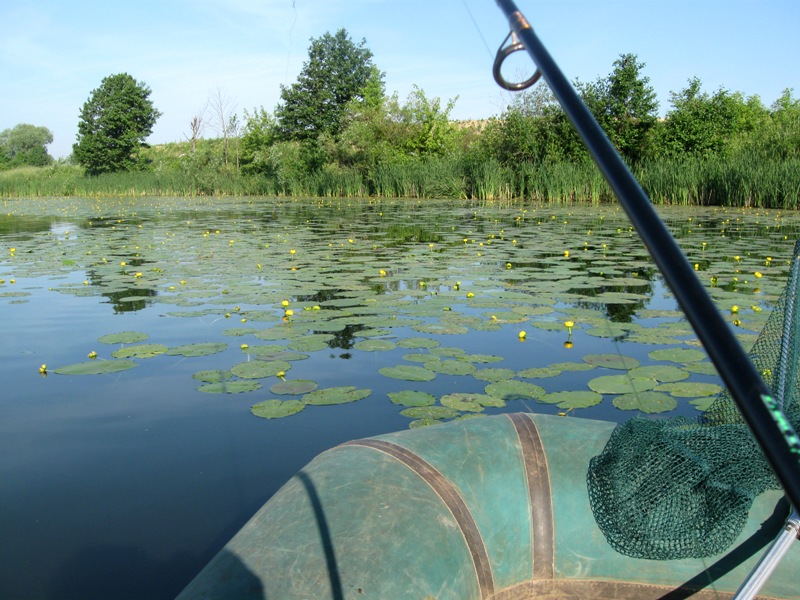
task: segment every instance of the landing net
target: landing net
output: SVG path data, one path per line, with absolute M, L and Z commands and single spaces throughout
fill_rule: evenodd
M 749 509 L 755 497 L 766 490 L 780 488 L 779 484 L 729 392 L 725 390 L 700 417 L 659 419 L 634 418 L 616 427 L 602 453 L 591 460 L 587 478 L 590 500 L 596 521 L 611 545 L 619 552 L 633 557 L 661 560 L 710 556 L 722 552 L 734 542 L 746 522 Z M 800 246 L 797 242 L 787 284 L 749 355 L 795 429 L 800 428 L 800 380 L 798 376 L 800 349 Z

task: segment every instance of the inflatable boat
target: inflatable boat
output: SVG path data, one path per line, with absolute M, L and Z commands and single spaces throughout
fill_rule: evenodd
M 354 599 L 519 600 L 531 598 L 629 599 L 731 598 L 784 524 L 790 508 L 780 491 L 767 491 L 756 498 L 740 536 L 723 554 L 700 559 L 652 560 L 627 557 L 610 546 L 595 522 L 587 488 L 588 462 L 602 451 L 616 424 L 575 418 L 519 413 L 469 419 L 353 441 L 324 452 L 302 469 L 269 500 L 182 592 L 180 599 Z M 794 544 L 761 591 L 762 598 L 800 598 L 800 545 Z

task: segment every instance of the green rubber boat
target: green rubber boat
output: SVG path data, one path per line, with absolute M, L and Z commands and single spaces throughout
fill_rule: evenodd
M 628 557 L 612 549 L 594 520 L 586 482 L 589 461 L 603 450 L 615 424 L 597 421 L 522 413 L 476 418 L 353 441 L 324 452 L 295 475 L 252 518 L 182 592 L 179 599 L 355 599 L 518 600 L 532 598 L 629 599 L 731 598 L 784 524 L 790 508 L 780 491 L 768 491 L 755 498 L 747 523 L 733 546 L 718 555 L 699 559 L 653 560 Z M 759 598 L 800 598 L 800 544 L 794 544 L 761 590 Z

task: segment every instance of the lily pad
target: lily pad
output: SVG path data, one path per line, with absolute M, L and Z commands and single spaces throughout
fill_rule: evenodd
M 458 417 L 460 413 L 458 410 L 443 406 L 423 406 L 421 407 L 415 407 L 407 408 L 401 411 L 400 414 L 415 419 L 452 419 Z
M 256 379 L 270 377 L 277 375 L 281 371 L 287 371 L 292 368 L 290 362 L 280 361 L 262 361 L 257 360 L 240 363 L 231 367 L 231 372 L 238 377 L 245 379 Z
M 224 370 L 204 370 L 196 373 L 192 376 L 193 378 L 204 382 L 211 383 L 223 381 L 231 378 L 233 375 L 230 371 Z
M 478 394 L 460 393 L 444 395 L 440 400 L 440 402 L 443 406 L 452 408 L 464 412 L 480 412 L 484 410 L 483 405 L 477 400 Z
M 561 372 L 570 371 L 586 371 L 595 368 L 595 366 L 584 362 L 563 362 L 559 363 L 555 363 L 546 368 L 557 370 Z
M 658 384 L 655 379 L 647 378 L 633 378 L 626 374 L 624 375 L 615 375 L 601 376 L 593 379 L 588 382 L 588 387 L 592 390 L 601 394 L 619 394 L 640 392 L 654 389 Z
M 485 392 L 490 395 L 506 400 L 533 399 L 537 399 L 543 396 L 545 392 L 544 388 L 534 384 L 515 380 L 509 380 L 490 384 L 485 387 Z
M 699 398 L 689 401 L 690 404 L 694 406 L 697 410 L 704 411 L 708 410 L 712 406 L 717 399 L 714 397 L 706 397 L 704 398 Z
M 683 369 L 689 372 L 698 374 L 709 375 L 717 375 L 718 373 L 712 362 L 707 361 L 691 363 L 683 365 Z
M 584 408 L 597 405 L 601 403 L 603 398 L 601 394 L 590 391 L 580 390 L 578 391 L 563 391 L 546 394 L 537 400 L 540 402 L 550 404 L 557 404 L 560 408 L 571 409 Z
M 396 348 L 396 344 L 390 340 L 370 339 L 366 340 L 362 340 L 354 344 L 354 348 L 363 351 L 387 351 Z
M 258 330 L 254 328 L 243 328 L 235 328 L 227 329 L 222 332 L 224 336 L 241 337 L 247 335 L 251 335 L 257 332 Z
M 455 360 L 433 360 L 425 363 L 425 368 L 436 373 L 451 375 L 470 375 L 476 372 L 476 368 L 472 363 Z
M 201 392 L 206 393 L 228 394 L 243 393 L 257 390 L 262 387 L 260 383 L 255 381 L 235 380 L 230 381 L 224 381 L 205 384 L 196 389 Z
M 412 429 L 434 425 L 442 423 L 441 421 L 436 419 L 428 418 L 424 418 L 418 419 L 410 422 L 408 428 Z
M 421 324 L 413 325 L 413 329 L 422 333 L 426 333 L 442 335 L 456 335 L 465 334 L 469 332 L 468 328 L 464 326 L 456 324 L 440 323 L 425 323 Z
M 127 344 L 140 342 L 145 340 L 150 337 L 147 333 L 129 331 L 127 332 L 123 332 L 105 335 L 99 338 L 98 337 L 98 342 L 106 344 Z
M 399 346 L 408 349 L 427 349 L 439 347 L 441 343 L 430 338 L 414 337 L 399 340 L 397 344 Z
M 485 354 L 465 354 L 459 358 L 462 358 L 460 359 L 468 362 L 481 364 L 492 363 L 500 362 L 504 360 L 501 356 Z
M 406 390 L 398 392 L 390 392 L 388 395 L 392 402 L 400 405 L 412 407 L 429 406 L 435 404 L 436 398 L 432 395 L 425 392 L 410 390 Z
M 373 390 L 367 389 L 359 389 L 354 386 L 342 386 L 317 390 L 307 394 L 301 400 L 307 404 L 318 405 L 332 405 L 348 403 L 357 401 L 370 396 Z
M 456 347 L 438 347 L 430 350 L 430 354 L 441 357 L 456 358 L 462 358 L 466 356 L 466 352 L 462 348 Z
M 517 374 L 512 369 L 502 368 L 483 368 L 472 374 L 475 378 L 483 381 L 496 382 L 507 380 L 514 378 Z
M 533 379 L 554 377 L 561 374 L 562 371 L 549 367 L 540 367 L 538 368 L 531 368 L 520 371 L 517 375 L 523 378 L 533 378 Z
M 128 358 L 151 358 L 166 353 L 168 349 L 167 346 L 159 344 L 143 344 L 139 345 L 131 346 L 115 350 L 111 355 L 115 358 L 123 359 Z
M 630 377 L 651 378 L 659 382 L 676 382 L 684 380 L 689 377 L 689 373 L 682 369 L 672 365 L 650 365 L 632 369 L 629 373 Z
M 52 372 L 63 375 L 88 375 L 114 373 L 134 368 L 138 366 L 136 362 L 128 360 L 95 360 L 87 362 L 80 363 L 58 368 Z
M 433 380 L 437 374 L 425 368 L 413 365 L 399 365 L 392 367 L 384 367 L 379 369 L 380 374 L 391 378 L 410 381 L 428 381 Z
M 615 397 L 612 401 L 613 405 L 621 410 L 637 410 L 645 413 L 652 414 L 667 412 L 677 408 L 677 401 L 670 395 L 654 391 L 645 391 L 647 392 L 625 394 Z
M 301 352 L 312 352 L 319 351 L 329 348 L 328 340 L 332 340 L 334 336 L 330 334 L 315 334 L 292 340 L 288 345 L 289 348 Z
M 688 398 L 715 396 L 722 392 L 723 388 L 719 385 L 711 383 L 693 382 L 679 382 L 677 383 L 665 383 L 655 388 L 658 391 L 666 392 L 675 397 Z
M 224 351 L 228 347 L 227 343 L 221 342 L 209 342 L 205 343 L 200 343 L 183 345 L 171 348 L 165 354 L 173 356 L 178 355 L 186 357 L 195 357 L 212 355 Z
M 269 419 L 280 418 L 296 414 L 305 408 L 306 404 L 299 400 L 291 400 L 283 401 L 276 399 L 264 401 L 252 406 L 251 409 L 252 414 L 258 417 Z
M 294 394 L 292 395 L 306 394 L 317 389 L 318 385 L 316 382 L 309 380 L 287 380 L 279 382 L 270 387 L 270 392 L 276 394 Z
M 637 359 L 619 354 L 590 354 L 583 357 L 583 360 L 594 366 L 612 369 L 627 370 L 638 367 L 640 363 Z
M 656 360 L 669 361 L 679 363 L 688 363 L 701 361 L 706 359 L 706 354 L 699 350 L 691 348 L 670 348 L 651 351 L 648 355 L 651 359 Z

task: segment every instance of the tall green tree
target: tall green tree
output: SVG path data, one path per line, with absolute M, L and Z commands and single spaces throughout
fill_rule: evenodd
M 103 79 L 99 88 L 95 89 L 81 109 L 78 127 L 77 141 L 73 146 L 73 158 L 79 164 L 85 167 L 88 174 L 95 175 L 111 172 L 134 170 L 144 165 L 138 152 L 151 132 L 160 114 L 149 98 L 151 91 L 147 85 L 137 81 L 127 73 L 108 76 Z
M 513 167 L 522 163 L 549 163 L 565 161 L 576 162 L 588 159 L 588 155 L 583 144 L 560 105 L 546 85 L 538 85 L 530 90 L 513 95 L 511 103 L 500 117 L 490 121 L 471 152 L 479 160 L 495 159 L 505 166 Z
M 0 132 L 0 164 L 5 163 L 6 167 L 27 166 L 45 166 L 53 162 L 53 158 L 48 154 L 46 146 L 53 142 L 53 134 L 49 129 L 28 124 L 19 124 L 12 128 Z
M 600 79 L 596 83 L 581 86 L 581 95 L 617 150 L 630 162 L 636 162 L 646 155 L 648 135 L 657 122 L 658 103 L 655 90 L 650 84 L 649 79 L 641 73 L 646 64 L 639 62 L 635 54 L 621 54 L 613 65 L 613 70 L 606 78 Z
M 364 38 L 358 45 L 353 42 L 345 29 L 340 29 L 333 35 L 326 33 L 319 38 L 311 40 L 308 55 L 297 81 L 289 87 L 281 86 L 281 101 L 275 111 L 277 139 L 285 141 L 301 141 L 315 140 L 323 133 L 335 135 L 340 131 L 345 108 L 351 100 L 361 96 L 373 72 L 372 53 L 367 47 Z
M 768 118 L 769 111 L 763 106 L 757 96 L 747 98 L 742 94 L 721 88 L 712 94 L 703 91 L 700 79 L 695 76 L 688 81 L 687 87 L 677 93 L 671 92 L 671 108 L 668 112 L 662 129 L 659 143 L 663 154 L 669 156 L 693 155 L 698 156 L 722 155 L 735 148 L 736 144 L 741 142 L 741 136 L 747 135 L 760 128 L 762 123 Z
M 245 123 L 241 140 L 241 146 L 242 172 L 247 174 L 268 173 L 270 168 L 269 159 L 269 149 L 274 144 L 275 130 L 275 119 L 262 106 L 251 113 L 244 109 L 244 115 Z

